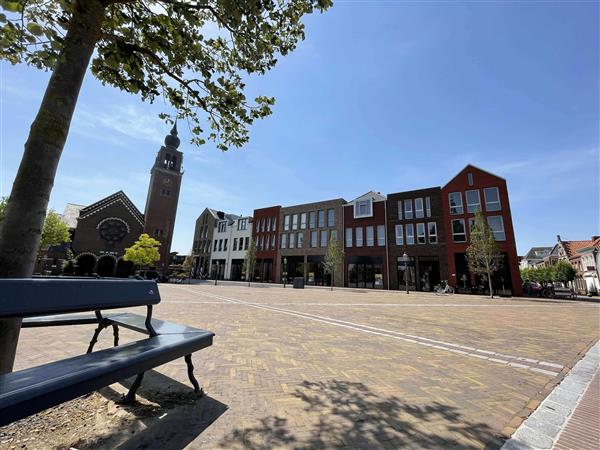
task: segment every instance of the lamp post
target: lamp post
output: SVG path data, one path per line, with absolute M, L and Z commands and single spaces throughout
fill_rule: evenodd
M 284 288 L 286 288 L 287 274 L 287 259 L 288 258 L 284 257 L 283 262 L 283 267 L 284 271 L 283 272 Z
M 408 281 L 408 266 L 409 258 L 406 252 L 404 252 L 403 257 L 402 255 L 401 259 L 404 264 L 404 274 L 405 280 L 406 294 L 409 294 Z
M 219 263 L 217 260 L 216 264 L 215 281 L 215 287 L 217 284 L 218 277 L 219 271 Z

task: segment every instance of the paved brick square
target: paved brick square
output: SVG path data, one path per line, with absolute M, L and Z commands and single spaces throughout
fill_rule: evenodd
M 439 297 L 428 294 L 371 291 L 311 289 L 297 290 L 277 286 L 207 285 L 159 285 L 163 301 L 155 310 L 155 317 L 215 331 L 215 345 L 194 355 L 197 376 L 208 394 L 202 401 L 186 398 L 182 405 L 167 397 L 169 391 L 189 392 L 184 360 L 167 364 L 152 372 L 139 393 L 160 406 L 139 416 L 123 430 L 106 427 L 105 435 L 123 448 L 150 447 L 161 438 L 167 448 L 254 448 L 498 448 L 586 350 L 599 339 L 600 305 L 578 302 L 545 302 L 520 299 L 490 299 L 468 296 Z M 15 366 L 19 369 L 84 352 L 93 330 L 89 326 L 23 330 Z M 100 336 L 99 348 L 112 345 L 110 331 Z M 81 444 L 78 448 L 107 446 L 106 440 Z M 139 338 L 135 333 L 123 331 L 122 341 Z M 111 390 L 124 390 L 120 384 Z

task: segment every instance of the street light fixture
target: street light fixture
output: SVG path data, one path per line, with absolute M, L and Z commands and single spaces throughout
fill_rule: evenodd
M 287 259 L 288 258 L 284 257 L 283 262 L 283 270 L 284 268 L 283 274 L 284 288 L 286 288 L 287 276 Z
M 401 260 L 404 264 L 404 274 L 405 280 L 406 294 L 409 294 L 408 281 L 408 263 L 410 259 L 408 256 L 406 252 L 404 252 L 403 257 L 402 255 Z

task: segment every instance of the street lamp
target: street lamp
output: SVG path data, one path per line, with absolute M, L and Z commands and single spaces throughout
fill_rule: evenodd
M 283 272 L 284 288 L 286 288 L 287 274 L 287 259 L 288 258 L 284 257 L 283 262 L 283 267 L 284 271 Z
M 219 271 L 219 263 L 220 262 L 216 261 L 216 265 L 215 280 L 215 287 L 217 284 L 218 277 Z
M 404 263 L 404 273 L 406 290 L 406 294 L 409 294 L 408 281 L 408 263 L 410 259 L 405 251 L 403 255 L 400 260 Z

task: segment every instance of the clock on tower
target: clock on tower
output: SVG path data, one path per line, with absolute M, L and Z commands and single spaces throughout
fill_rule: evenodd
M 145 221 L 144 232 L 161 242 L 160 251 L 160 259 L 156 265 L 158 270 L 164 273 L 168 267 L 170 251 L 177 209 L 178 200 L 183 172 L 182 167 L 183 153 L 178 150 L 180 142 L 175 124 L 169 134 L 165 138 L 164 145 L 159 150 L 154 164 L 151 170 L 151 176 L 144 216 Z

